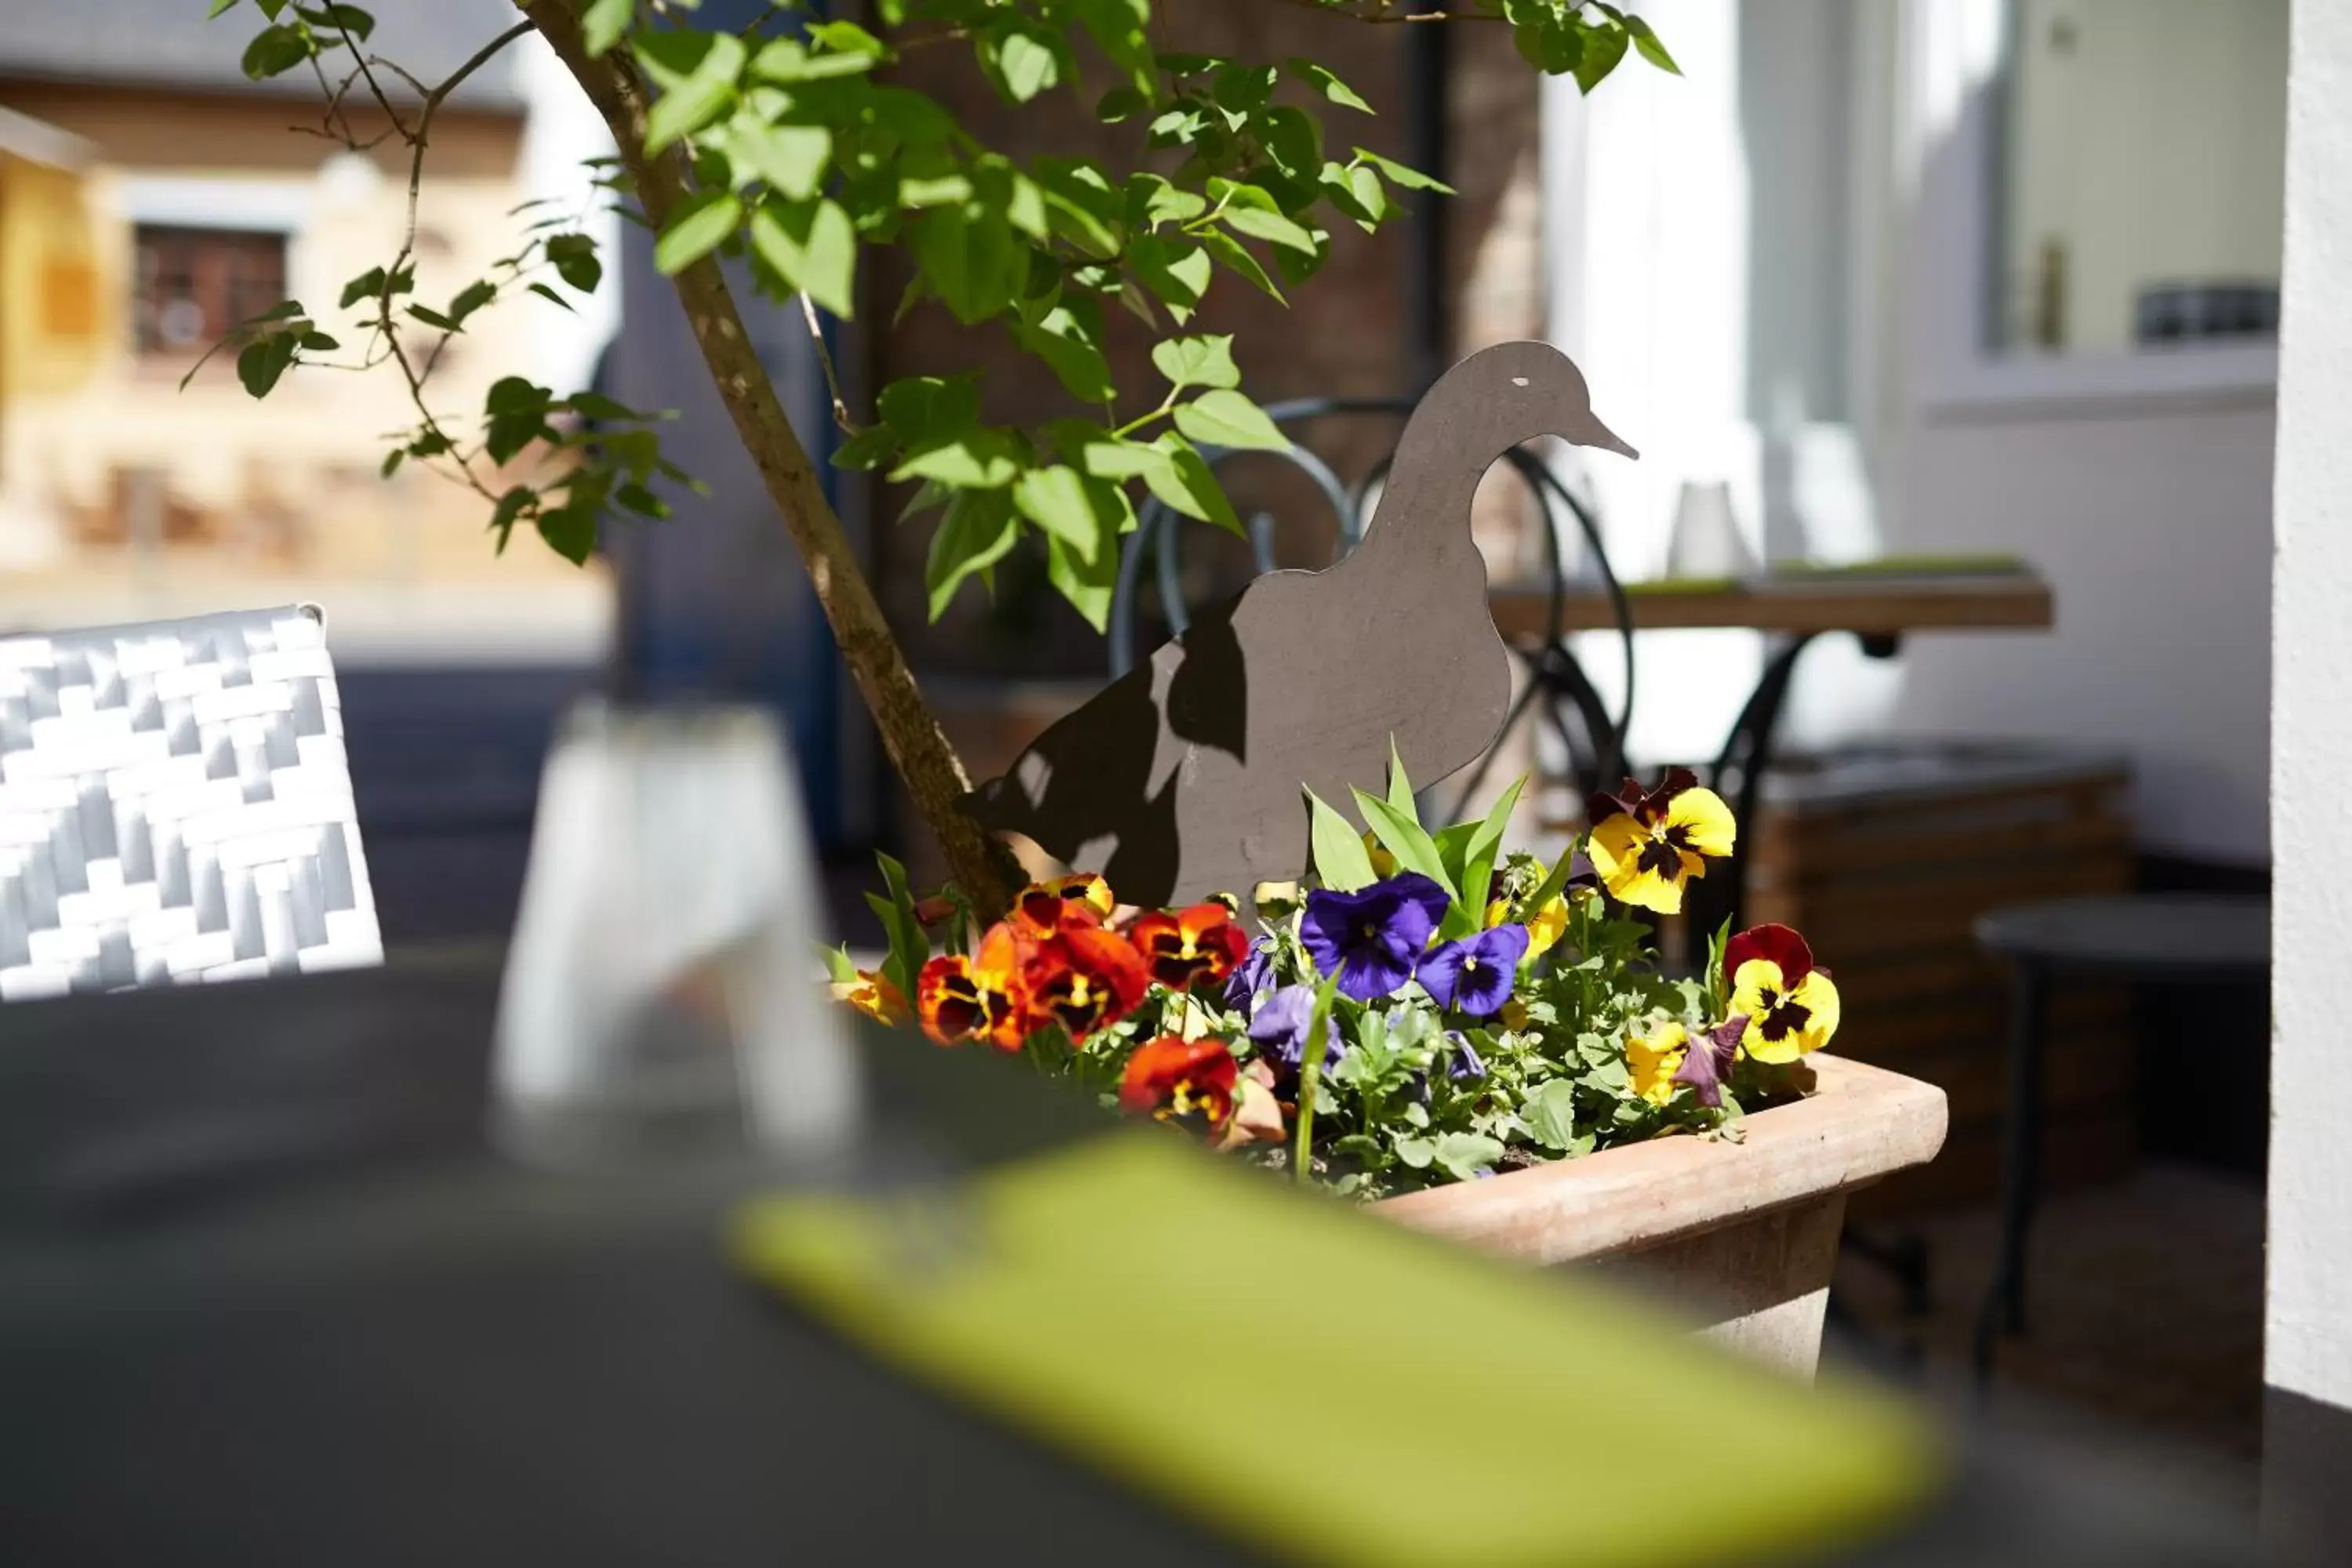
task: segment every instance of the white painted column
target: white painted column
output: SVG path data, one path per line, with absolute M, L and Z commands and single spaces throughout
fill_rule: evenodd
M 2296 4 L 2292 18 L 2284 302 L 2275 479 L 2271 815 L 2275 856 L 2273 999 L 2265 1374 L 2271 1391 L 2265 1458 L 2265 1531 L 2283 1562 L 2321 1561 L 2319 1545 L 2351 1523 L 2341 1468 L 2352 1407 L 2352 1141 L 2343 1125 L 2343 1071 L 2352 1061 L 2352 1030 L 2344 999 L 2344 952 L 2352 931 L 2352 5 Z

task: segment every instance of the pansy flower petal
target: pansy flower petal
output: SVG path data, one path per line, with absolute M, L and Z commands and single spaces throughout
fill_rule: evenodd
M 1683 1025 L 1668 1019 L 1647 1032 L 1630 1032 L 1625 1042 L 1627 1074 L 1633 1094 L 1651 1104 L 1663 1107 L 1674 1098 L 1676 1074 L 1689 1052 L 1690 1038 Z
M 1724 955 L 1725 974 L 1735 976 L 1748 962 L 1757 959 L 1768 960 L 1778 967 L 1783 983 L 1794 986 L 1813 968 L 1813 957 L 1803 937 L 1786 924 L 1766 923 L 1739 932 L 1727 939 Z

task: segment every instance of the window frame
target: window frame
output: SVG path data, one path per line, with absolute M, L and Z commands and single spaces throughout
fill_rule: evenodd
M 1919 169 L 1916 331 L 1921 403 L 1931 416 L 1965 419 L 2025 413 L 2090 414 L 2149 406 L 2242 406 L 2269 404 L 2275 396 L 2279 354 L 2276 342 L 2210 341 L 2057 354 L 1995 350 L 1990 331 L 1997 274 L 1995 196 L 2001 152 L 2002 44 L 2008 23 L 2006 0 L 1904 0 L 1905 129 Z

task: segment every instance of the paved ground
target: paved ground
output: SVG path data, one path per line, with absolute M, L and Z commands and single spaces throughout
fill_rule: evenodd
M 1997 1417 L 2144 1449 L 2158 1466 L 2250 1512 L 2256 1502 L 2261 1436 L 2263 1283 L 2263 1195 L 2258 1184 L 2203 1167 L 2152 1163 L 2126 1182 L 2060 1194 L 2049 1202 L 2033 1237 L 2027 1334 L 2004 1343 L 1989 1411 Z M 1996 1223 L 1990 1208 L 1952 1212 L 1913 1222 L 1934 1249 L 1934 1305 L 1925 1320 L 1905 1321 L 1892 1284 L 1878 1271 L 1849 1258 L 1839 1274 L 1839 1298 L 1854 1328 L 1836 1336 L 1846 1352 L 1912 1381 L 1958 1412 L 1980 1408 L 1968 1363 L 1977 1304 L 1990 1275 Z

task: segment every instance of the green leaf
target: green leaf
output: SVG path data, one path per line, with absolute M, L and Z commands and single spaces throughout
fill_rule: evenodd
M 212 0 L 207 15 L 207 20 L 216 17 L 237 4 L 239 0 Z
M 1318 254 L 1318 247 L 1314 232 L 1279 213 L 1242 206 L 1232 206 L 1222 215 L 1222 221 L 1239 233 L 1264 240 L 1281 247 L 1312 256 Z
M 955 489 L 996 489 L 1010 484 L 1022 469 L 1013 436 L 1002 429 L 982 427 L 912 449 L 888 477 L 895 481 L 924 478 Z
M 708 33 L 709 46 L 688 75 L 656 98 L 646 120 L 646 152 L 655 153 L 707 126 L 732 103 L 737 82 L 747 60 L 745 43 L 730 33 Z
M 1098 633 L 1106 631 L 1115 586 L 1119 552 L 1115 549 L 1100 549 L 1095 561 L 1087 562 L 1058 536 L 1047 536 L 1048 580 Z
M 495 300 L 497 292 L 496 285 L 488 279 L 476 279 L 453 298 L 446 312 L 446 318 L 457 327 L 461 327 L 466 319 Z
M 1171 240 L 1154 236 L 1139 236 L 1134 241 L 1128 258 L 1138 279 L 1157 297 L 1180 324 L 1189 319 L 1205 294 L 1213 275 L 1213 264 L 1208 251 L 1188 242 Z
M 1580 837 L 1563 848 L 1540 887 L 1528 900 L 1528 908 L 1539 910 L 1553 899 L 1561 896 L 1572 873 L 1575 857 L 1584 841 Z
M 1107 535 L 1116 538 L 1114 520 L 1097 514 L 1084 477 L 1074 468 L 1057 464 L 1022 473 L 1012 486 L 1015 507 L 1048 534 L 1076 552 L 1086 564 L 1095 564 Z
M 577 314 L 577 308 L 544 282 L 534 281 L 527 285 L 528 291 L 548 300 L 570 313 Z
M 1140 92 L 1130 87 L 1116 87 L 1105 93 L 1097 102 L 1095 112 L 1098 121 L 1107 123 L 1120 123 L 1150 108 L 1150 100 Z
M 846 985 L 855 984 L 858 976 L 856 966 L 847 952 L 846 946 L 820 948 L 827 966 L 828 978 L 831 984 Z
M 1351 149 L 1354 157 L 1360 163 L 1375 169 L 1399 188 L 1412 190 L 1427 190 L 1447 195 L 1454 194 L 1453 188 L 1440 180 L 1360 147 Z
M 1385 798 L 1391 805 L 1418 825 L 1418 808 L 1413 787 L 1401 759 L 1393 733 L 1390 735 L 1391 748 Z
M 950 377 L 929 376 L 907 377 L 887 384 L 877 397 L 877 413 L 911 446 L 931 443 L 971 428 L 978 418 L 979 398 L 975 379 L 971 374 Z
M 869 469 L 877 467 L 896 450 L 898 443 L 898 433 L 887 425 L 876 425 L 857 433 L 836 448 L 832 455 L 831 460 L 835 467 L 855 469 Z
M 1178 391 L 1193 386 L 1230 389 L 1238 387 L 1242 377 L 1232 357 L 1232 335 L 1223 334 L 1175 338 L 1156 344 L 1151 351 L 1152 363 Z
M 1255 258 L 1231 235 L 1213 227 L 1201 229 L 1195 236 L 1207 253 L 1277 301 L 1285 300 L 1282 293 Z
M 593 58 L 603 56 L 616 43 L 634 19 L 634 0 L 589 0 L 582 17 L 582 31 L 588 53 Z
M 318 49 L 308 30 L 296 26 L 280 24 L 264 29 L 249 42 L 241 58 L 241 69 L 249 79 L 259 80 L 274 78 L 308 61 Z
M 1681 75 L 1680 67 L 1672 58 L 1650 24 L 1639 16 L 1629 16 L 1624 18 L 1624 25 L 1633 40 L 1633 47 L 1651 64 L 1672 74 Z
M 374 30 L 376 19 L 371 13 L 359 6 L 346 4 L 299 5 L 295 7 L 297 15 L 319 27 L 348 32 L 354 40 L 366 41 Z
M 968 576 L 990 569 L 1014 547 L 1019 532 L 1012 502 L 1005 490 L 965 490 L 955 494 L 932 537 L 925 570 L 930 619 L 937 621 L 943 614 L 958 588 Z
M 1091 342 L 1079 317 L 1067 307 L 1057 307 L 1034 326 L 1015 325 L 1012 331 L 1021 347 L 1045 361 L 1072 396 L 1085 402 L 1097 404 L 1110 402 L 1116 392 L 1105 354 L 1095 340 Z
M 589 500 L 572 500 L 559 508 L 541 510 L 534 521 L 541 539 L 561 556 L 576 565 L 585 565 L 595 551 L 598 539 L 598 508 Z
M 1538 1142 L 1555 1152 L 1567 1152 L 1578 1140 L 1575 1120 L 1575 1084 L 1566 1079 L 1556 1079 L 1547 1082 L 1528 1096 L 1517 1113 L 1522 1123 Z
M 838 317 L 848 319 L 853 313 L 857 244 L 856 231 L 846 212 L 830 197 L 788 205 L 772 201 L 761 203 L 751 217 L 750 238 L 754 252 L 791 287 L 806 292 L 814 302 Z
M 743 217 L 741 202 L 730 191 L 705 191 L 689 197 L 677 208 L 656 243 L 655 260 L 657 269 L 666 275 L 676 274 L 709 254 L 732 235 Z
M 340 297 L 338 308 L 347 310 L 362 300 L 381 296 L 386 277 L 384 268 L 375 267 L 346 282 Z
M 1357 830 L 1339 814 L 1309 790 L 1305 791 L 1310 805 L 1310 837 L 1315 872 L 1326 888 L 1339 891 L 1355 891 L 1377 880 L 1368 853 Z
M 1141 93 L 1152 90 L 1154 59 L 1147 31 L 1151 16 L 1150 0 L 1071 0 L 1070 6 L 1106 58 L 1126 74 L 1129 82 Z
M 857 55 L 878 58 L 888 55 L 887 47 L 872 33 L 852 22 L 845 21 L 828 21 L 811 25 L 806 29 L 807 36 L 831 52 Z
M 1293 57 L 1284 61 L 1284 68 L 1295 78 L 1320 93 L 1332 103 L 1367 114 L 1374 113 L 1372 107 L 1328 68 L 1302 57 Z
M 1444 889 L 1451 901 L 1460 901 L 1433 841 L 1408 809 L 1401 810 L 1386 800 L 1359 789 L 1352 792 L 1360 812 L 1379 842 L 1394 857 L 1399 868 L 1426 876 Z
M 1303 1051 L 1300 1068 L 1293 1164 L 1295 1179 L 1304 1184 L 1311 1175 L 1312 1131 L 1318 1100 L 1324 1051 L 1318 1048 Z M 1304 1036 L 1309 1041 L 1324 1041 L 1336 999 L 1340 971 L 1336 968 L 1319 985 Z
M 1465 852 L 1464 876 L 1459 885 L 1462 902 L 1472 914 L 1475 927 L 1482 923 L 1494 867 L 1500 852 L 1501 839 L 1528 778 L 1524 774 L 1510 784 L 1475 829 Z
M 297 336 L 289 332 L 265 335 L 246 345 L 240 352 L 236 363 L 237 375 L 246 391 L 256 399 L 266 396 L 293 363 L 299 347 Z
M 1601 26 L 1587 32 L 1573 72 L 1580 91 L 1588 94 L 1617 67 L 1626 53 L 1631 40 L 1629 33 L 1621 26 Z
M 1434 1155 L 1436 1164 L 1457 1181 L 1468 1181 L 1489 1170 L 1505 1153 L 1505 1146 L 1496 1139 L 1476 1133 L 1452 1131 L 1442 1135 L 1436 1141 Z
M 1025 273 L 1026 246 L 1017 249 L 1006 214 L 974 204 L 927 210 L 913 227 L 910 248 L 930 289 L 961 321 L 971 325 L 1009 307 Z
M 1178 511 L 1225 529 L 1242 538 L 1247 534 L 1209 464 L 1183 436 L 1170 430 L 1161 434 L 1153 445 L 1167 456 L 1166 468 L 1148 468 L 1142 473 L 1147 486 L 1157 498 Z
M 380 465 L 380 479 L 390 479 L 401 465 L 406 455 L 403 448 L 394 448 L 386 454 Z
M 502 550 L 514 524 L 525 509 L 537 500 L 537 493 L 530 486 L 518 485 L 510 488 L 500 496 L 494 508 L 488 528 L 499 535 L 499 546 Z M 585 554 L 573 558 L 576 564 L 585 561 Z
M 795 201 L 814 195 L 821 184 L 832 148 L 832 132 L 824 126 L 778 124 L 738 132 L 730 143 L 736 155 L 774 190 Z
M 788 85 L 867 73 L 880 61 L 877 55 L 852 51 L 811 54 L 797 39 L 777 39 L 765 44 L 751 61 L 751 75 L 761 80 Z
M 1238 391 L 1219 387 L 1203 393 L 1192 401 L 1176 405 L 1172 415 L 1176 428 L 1196 443 L 1230 448 L 1287 451 L 1292 445 L 1265 412 Z
M 903 865 L 887 855 L 877 855 L 887 894 L 887 901 L 868 894 L 868 901 L 883 921 L 890 950 L 882 970 L 908 998 L 916 995 L 916 978 L 929 955 L 929 941 L 914 911 L 914 903 Z
M 1001 88 L 1015 104 L 1025 103 L 1058 82 L 1061 65 L 1054 47 L 1024 30 L 1014 29 L 1006 31 L 993 47 L 993 73 Z
M 1296 179 L 1312 181 L 1318 175 L 1322 160 L 1320 122 L 1315 117 L 1289 105 L 1270 110 L 1261 121 L 1260 140 L 1277 166 Z

